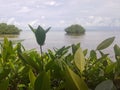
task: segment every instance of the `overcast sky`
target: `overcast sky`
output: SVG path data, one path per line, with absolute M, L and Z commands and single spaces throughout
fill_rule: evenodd
M 28 24 L 35 26 L 39 24 L 44 27 L 50 27 L 48 26 L 57 27 L 65 27 L 72 24 L 80 24 L 86 27 L 91 26 L 101 26 L 120 27 L 120 0 L 0 0 L 0 22 L 4 22 L 10 24 L 14 24 L 22 28 L 28 28 Z

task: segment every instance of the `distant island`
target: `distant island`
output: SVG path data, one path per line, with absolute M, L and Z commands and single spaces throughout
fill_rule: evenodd
M 66 28 L 65 31 L 67 34 L 74 35 L 80 35 L 85 33 L 85 29 L 80 25 L 77 24 L 73 25 L 72 25 Z
M 14 25 L 9 25 L 5 23 L 0 23 L 0 35 L 19 35 L 21 30 L 21 29 L 18 28 Z

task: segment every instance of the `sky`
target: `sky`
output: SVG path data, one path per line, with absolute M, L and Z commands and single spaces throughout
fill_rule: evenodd
M 36 25 L 40 25 L 43 27 L 50 27 L 48 26 L 55 27 L 66 27 L 73 24 L 79 24 L 85 27 L 120 27 L 120 0 L 0 0 L 0 23 L 14 24 L 15 25 L 23 29 L 29 29 L 28 24 L 32 25 L 34 27 L 38 26 Z

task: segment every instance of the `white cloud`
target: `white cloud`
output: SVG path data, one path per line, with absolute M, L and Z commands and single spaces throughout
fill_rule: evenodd
M 60 20 L 60 24 L 64 24 L 66 22 L 64 20 Z
M 95 16 L 89 16 L 87 17 L 86 17 L 82 19 L 75 19 L 79 22 L 77 23 L 80 23 L 86 26 L 120 26 L 120 19 L 111 18 L 109 17 Z
M 15 22 L 15 18 L 13 17 L 9 19 L 8 19 L 7 23 L 9 24 L 13 24 Z
M 54 0 L 50 1 L 51 0 L 47 0 L 44 4 L 50 6 L 58 6 L 62 4 L 63 3 L 58 2 Z
M 35 19 L 37 20 L 34 20 L 30 22 L 28 23 L 33 26 L 37 24 L 39 20 Z
M 55 1 L 49 1 L 44 4 L 52 6 L 56 5 L 56 2 Z
M 45 19 L 45 16 L 41 16 L 41 19 Z
M 23 7 L 19 10 L 16 12 L 21 13 L 27 13 L 31 11 L 31 9 L 25 6 Z
M 0 17 L 0 22 L 2 22 L 13 23 L 17 25 L 21 25 L 22 28 L 24 24 L 25 25 L 27 26 L 28 22 L 29 23 L 33 25 L 40 24 L 44 26 L 50 25 L 53 26 L 61 26 L 59 27 L 65 26 L 76 23 L 81 24 L 87 26 L 120 26 L 120 12 L 119 14 L 120 6 L 120 0 L 31 0 L 27 1 L 23 0 L 0 0 L 0 12 L 1 10 Z
M 6 22 L 7 20 L 7 19 L 3 17 L 1 18 L 0 19 L 0 23 Z

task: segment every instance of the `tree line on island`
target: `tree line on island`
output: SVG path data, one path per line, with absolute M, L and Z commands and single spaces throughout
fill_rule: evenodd
M 0 23 L 0 34 L 4 35 L 7 34 L 12 34 L 19 35 L 20 33 L 20 31 L 23 31 L 14 25 L 9 25 L 5 23 Z
M 4 35 L 7 34 L 19 35 L 20 33 L 20 31 L 23 31 L 14 25 L 9 25 L 5 23 L 0 23 L 0 34 Z M 85 31 L 84 27 L 80 26 L 82 25 L 75 24 L 70 26 L 69 25 L 66 29 L 65 27 L 65 32 L 70 35 L 75 35 L 73 34 L 77 35 L 80 35 L 85 33 Z

